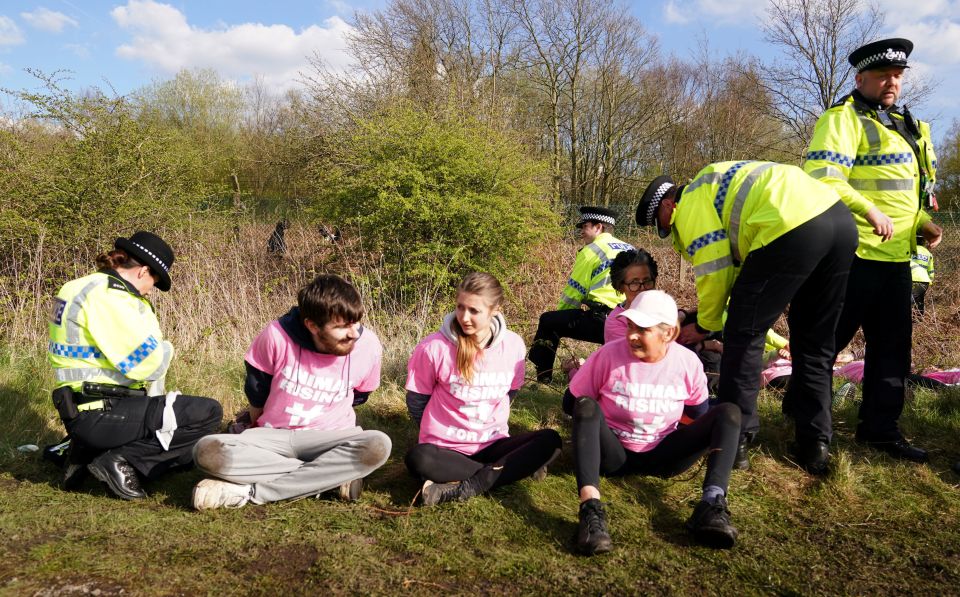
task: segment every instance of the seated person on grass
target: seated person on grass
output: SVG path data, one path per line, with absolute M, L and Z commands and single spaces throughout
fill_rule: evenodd
M 613 476 L 636 474 L 670 478 L 687 470 L 706 454 L 707 458 L 702 498 L 686 525 L 697 541 L 715 547 L 732 547 L 739 532 L 731 525 L 725 497 L 739 439 L 740 411 L 736 405 L 722 402 L 707 411 L 707 384 L 701 363 L 694 353 L 674 342 L 679 331 L 677 306 L 672 297 L 661 291 L 653 290 L 641 293 L 620 317 L 628 319 L 628 337 L 605 345 L 591 355 L 571 383 L 563 401 L 573 403 L 573 444 L 576 476 L 580 500 L 577 548 L 587 556 L 613 549 L 599 490 L 600 475 Z M 688 425 L 678 428 L 678 422 L 684 411 L 694 420 Z
M 523 383 L 525 366 L 525 347 L 522 339 L 507 328 L 501 312 L 503 290 L 497 279 L 488 273 L 468 274 L 457 288 L 455 312 L 446 315 L 440 330 L 426 337 L 418 344 L 409 360 L 406 388 L 409 414 L 419 427 L 419 443 L 407 453 L 406 462 L 411 474 L 425 481 L 420 495 L 425 506 L 450 501 L 462 501 L 527 477 L 543 478 L 547 465 L 560 454 L 561 438 L 555 430 L 545 429 L 509 437 L 508 426 L 511 401 Z
M 194 458 L 198 468 L 219 479 L 204 479 L 193 490 L 193 506 L 198 510 L 222 507 L 239 508 L 250 502 L 260 504 L 316 495 L 337 488 L 342 499 L 357 500 L 362 488 L 362 479 L 385 463 L 391 452 L 391 439 L 382 432 L 357 427 L 354 407 L 364 403 L 379 385 L 382 345 L 373 331 L 359 324 L 364 312 L 359 292 L 349 283 L 336 275 L 321 275 L 298 293 L 298 306 L 271 323 L 257 336 L 245 357 L 247 375 L 245 383 L 251 426 L 240 433 L 208 436 L 194 447 Z

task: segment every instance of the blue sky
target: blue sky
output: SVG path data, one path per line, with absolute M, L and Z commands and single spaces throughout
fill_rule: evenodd
M 342 39 L 354 10 L 383 8 L 387 0 L 275 0 L 271 2 L 240 0 L 3 0 L 0 4 L 0 88 L 33 88 L 36 82 L 22 70 L 29 67 L 51 72 L 59 69 L 72 71 L 70 87 L 109 86 L 123 94 L 158 79 L 168 78 L 182 68 L 213 68 L 226 78 L 245 81 L 257 74 L 276 90 L 292 87 L 306 66 L 306 56 L 315 52 L 335 67 L 347 64 Z M 765 0 L 645 0 L 629 4 L 648 30 L 657 34 L 663 51 L 689 59 L 703 38 L 709 39 L 709 48 L 719 56 L 743 51 L 769 57 L 771 50 L 760 38 L 757 27 L 766 5 Z M 960 0 L 878 0 L 888 17 L 883 35 L 909 37 L 916 42 L 911 72 L 933 77 L 940 82 L 936 94 L 916 112 L 943 131 L 952 119 L 960 116 Z

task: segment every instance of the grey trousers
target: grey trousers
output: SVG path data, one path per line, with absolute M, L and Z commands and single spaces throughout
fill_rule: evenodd
M 251 502 L 259 504 L 316 495 L 350 481 L 365 477 L 385 463 L 391 452 L 391 439 L 385 434 L 376 430 L 365 431 L 359 427 L 338 430 L 296 430 L 261 428 L 248 429 L 240 434 L 221 434 L 205 436 L 193 448 L 194 463 L 205 473 L 231 482 L 255 486 Z

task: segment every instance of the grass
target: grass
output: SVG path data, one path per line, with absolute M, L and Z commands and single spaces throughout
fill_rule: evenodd
M 402 457 L 417 437 L 406 416 L 402 388 L 406 359 L 417 340 L 435 328 L 447 293 L 428 288 L 404 306 L 377 292 L 376 263 L 367 263 L 350 247 L 321 244 L 307 226 L 295 226 L 286 232 L 291 252 L 281 260 L 263 255 L 272 224 L 244 223 L 236 240 L 224 240 L 222 232 L 200 228 L 172 241 L 179 251 L 173 290 L 156 298 L 161 325 L 178 350 L 167 386 L 219 399 L 228 415 L 242 407 L 242 355 L 259 328 L 293 304 L 295 291 L 319 271 L 340 271 L 357 281 L 367 302 L 368 322 L 385 344 L 384 385 L 358 412 L 361 425 L 386 431 L 395 443 L 391 460 L 370 477 L 360 503 L 348 504 L 325 498 L 201 513 L 189 509 L 191 487 L 201 478 L 197 471 L 176 472 L 145 486 L 150 498 L 134 504 L 117 500 L 91 479 L 75 494 L 58 489 L 59 470 L 17 446 L 58 442 L 63 430 L 48 398 L 53 378 L 44 360 L 46 297 L 59 282 L 46 278 L 46 263 L 25 263 L 0 277 L 0 556 L 0 595 L 125 594 L 346 594 L 351 593 L 564 594 L 957 594 L 960 583 L 960 478 L 949 469 L 960 457 L 960 388 L 938 394 L 918 390 L 901 417 L 904 431 L 932 453 L 930 465 L 902 464 L 852 443 L 857 405 L 844 403 L 835 413 L 833 473 L 823 481 L 810 478 L 788 460 L 791 427 L 780 414 L 777 394 L 761 394 L 762 430 L 750 470 L 732 475 L 730 507 L 741 538 L 733 551 L 717 552 L 692 544 L 682 526 L 697 500 L 703 471 L 693 470 L 673 481 L 639 477 L 601 481 L 616 551 L 589 560 L 573 554 L 577 499 L 569 445 L 544 482 L 525 481 L 468 502 L 425 509 L 410 506 L 420 486 L 406 472 Z M 948 251 L 939 253 L 938 277 L 927 298 L 932 307 L 914 334 L 914 359 L 918 367 L 960 365 L 960 289 Z M 578 245 L 570 242 L 535 253 L 509 286 L 506 313 L 510 326 L 530 341 L 539 313 L 554 306 Z M 569 441 L 569 423 L 559 406 L 561 387 L 528 383 L 515 402 L 511 422 L 514 432 L 552 426 Z M 624 238 L 653 252 L 660 265 L 660 285 L 687 307 L 696 303 L 691 273 L 670 247 L 644 232 Z M 66 266 L 78 276 L 90 270 L 86 253 Z M 560 353 L 587 356 L 591 347 L 571 342 Z M 63 255 L 44 257 L 58 264 Z
M 385 430 L 394 440 L 394 453 L 386 465 L 371 476 L 360 502 L 349 504 L 325 498 L 201 513 L 189 509 L 190 489 L 201 477 L 197 471 L 177 472 L 146 486 L 150 498 L 134 504 L 114 499 L 92 479 L 74 494 L 56 488 L 60 472 L 34 454 L 17 452 L 17 445 L 58 441 L 61 430 L 48 398 L 49 374 L 40 355 L 4 356 L 0 372 L 0 594 L 208 594 L 375 593 L 530 594 L 534 593 L 773 594 L 951 594 L 960 586 L 960 479 L 948 469 L 960 456 L 960 390 L 939 394 L 918 390 L 902 417 L 905 429 L 933 452 L 931 465 L 901 464 L 852 443 L 856 404 L 845 404 L 837 411 L 833 474 L 823 480 L 812 479 L 790 463 L 787 453 L 792 429 L 779 413 L 778 395 L 764 392 L 761 401 L 763 428 L 750 471 L 733 473 L 730 506 L 742 538 L 732 551 L 715 551 L 692 544 L 682 526 L 697 498 L 703 471 L 694 470 L 673 481 L 636 477 L 601 481 L 616 551 L 589 559 L 573 554 L 577 504 L 569 443 L 544 482 L 525 481 L 468 502 L 425 509 L 410 506 L 419 488 L 403 466 L 403 454 L 417 437 L 406 417 L 399 379 L 390 379 L 358 413 L 363 426 Z M 551 425 L 569 439 L 569 425 L 559 407 L 559 388 L 531 384 L 517 397 L 511 422 L 514 432 Z M 214 395 L 230 407 L 240 403 L 240 368 L 230 361 L 196 369 L 175 382 L 189 392 Z

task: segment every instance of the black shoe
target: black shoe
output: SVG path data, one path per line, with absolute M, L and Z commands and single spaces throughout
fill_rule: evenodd
M 956 474 L 960 475 L 960 461 L 959 461 L 953 465 L 953 470 Z
M 816 440 L 798 441 L 794 448 L 794 454 L 798 464 L 806 471 L 813 475 L 821 476 L 826 475 L 829 471 L 828 465 L 830 456 L 828 442 L 817 438 Z
M 927 451 L 911 445 L 905 438 L 900 438 L 893 440 L 876 440 L 868 439 L 857 433 L 855 437 L 856 441 L 874 449 L 883 452 L 896 459 L 909 461 L 919 463 L 924 463 L 928 462 L 929 458 Z
M 141 487 L 135 469 L 122 457 L 110 451 L 106 451 L 87 465 L 88 470 L 100 481 L 106 483 L 113 494 L 122 499 L 133 500 L 145 498 L 146 494 Z
M 421 492 L 422 505 L 429 506 L 437 505 L 441 503 L 456 501 L 465 501 L 473 497 L 479 493 L 474 479 L 472 478 L 463 481 L 442 483 L 438 483 L 428 480 L 424 483 Z
M 78 489 L 82 484 L 88 475 L 88 470 L 87 465 L 68 462 L 64 469 L 64 474 L 61 482 L 61 486 L 63 490 L 72 491 Z
M 610 536 L 607 530 L 605 511 L 602 503 L 597 499 L 590 499 L 580 503 L 579 514 L 579 523 L 577 541 L 577 548 L 583 555 L 592 555 L 611 551 L 613 546 Z
M 738 535 L 737 529 L 730 524 L 730 515 L 725 498 L 722 494 L 712 502 L 700 501 L 697 505 L 686 526 L 693 534 L 696 541 L 704 545 L 715 548 L 728 549 L 734 546 Z
M 733 469 L 738 470 L 749 470 L 750 466 L 748 451 L 749 438 L 741 437 L 737 449 L 735 459 L 733 465 Z

